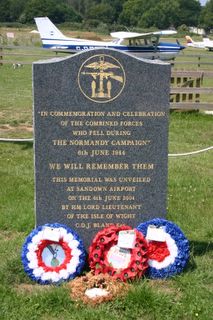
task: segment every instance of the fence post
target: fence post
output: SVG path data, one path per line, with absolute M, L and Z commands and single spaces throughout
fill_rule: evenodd
M 200 66 L 200 62 L 201 58 L 202 57 L 198 56 L 198 69 Z
M 0 66 L 4 65 L 3 64 L 1 61 L 2 59 L 3 61 L 3 55 L 1 53 L 3 53 L 3 48 L 0 46 Z
M 3 36 L 1 33 L 0 36 L 0 66 L 4 65 L 3 64 L 1 61 L 2 59 L 3 61 L 3 55 L 1 53 L 3 53 L 3 46 L 2 48 L 3 44 Z

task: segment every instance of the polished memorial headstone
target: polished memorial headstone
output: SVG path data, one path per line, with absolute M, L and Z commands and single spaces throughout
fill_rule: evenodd
M 36 225 L 58 222 L 67 225 L 79 233 L 87 247 L 97 231 L 111 224 L 125 224 L 135 227 L 143 221 L 157 217 L 166 217 L 167 183 L 168 141 L 168 125 L 170 74 L 170 65 L 159 61 L 141 60 L 118 51 L 106 49 L 98 49 L 83 52 L 72 56 L 33 63 L 34 118 L 35 151 L 36 211 Z

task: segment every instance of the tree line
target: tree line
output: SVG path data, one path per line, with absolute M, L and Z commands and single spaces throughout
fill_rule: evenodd
M 205 6 L 201 7 L 199 0 L 107 0 L 19 0 L 0 0 L 0 22 L 17 22 L 25 24 L 34 22 L 32 18 L 40 16 L 47 16 L 55 23 L 62 23 L 66 22 L 79 23 L 83 23 L 87 22 L 87 25 L 96 26 L 101 23 L 113 26 L 115 30 L 117 25 L 122 25 L 127 27 L 146 28 L 150 28 L 154 27 L 160 29 L 170 28 L 172 27 L 177 28 L 183 25 L 190 26 L 198 26 L 203 27 L 207 30 L 213 29 L 213 0 L 208 0 Z

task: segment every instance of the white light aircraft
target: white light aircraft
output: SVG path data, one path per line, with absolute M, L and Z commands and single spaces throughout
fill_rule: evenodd
M 192 47 L 204 49 L 206 49 L 210 51 L 212 51 L 213 49 L 213 40 L 211 40 L 208 38 L 203 38 L 203 41 L 198 42 L 194 41 L 193 41 L 191 37 L 187 35 L 186 37 L 185 35 L 185 37 L 187 41 L 187 46 Z
M 42 42 L 44 48 L 46 48 L 61 51 L 66 50 L 67 52 L 74 53 L 84 50 L 102 48 L 110 48 L 119 50 L 140 57 L 150 59 L 154 59 L 169 60 L 175 58 L 179 52 L 185 48 L 184 46 L 180 45 L 177 40 L 177 43 L 159 42 L 160 36 L 165 35 L 172 35 L 176 33 L 176 31 L 170 30 L 161 31 L 145 33 L 123 32 L 114 32 L 110 35 L 115 39 L 109 42 L 86 40 L 74 38 L 70 38 L 66 36 L 50 21 L 48 17 L 37 17 L 35 20 Z

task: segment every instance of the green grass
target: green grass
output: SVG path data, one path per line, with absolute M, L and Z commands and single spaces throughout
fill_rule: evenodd
M 21 248 L 24 240 L 34 227 L 34 192 L 33 169 L 33 148 L 31 143 L 0 143 L 0 177 L 2 182 L 0 186 L 0 195 L 1 199 L 0 210 L 0 293 L 2 300 L 0 307 L 0 319 L 80 319 L 149 319 L 197 319 L 210 320 L 212 312 L 210 302 L 210 296 L 212 288 L 212 224 L 213 199 L 212 201 L 213 155 L 212 151 L 195 156 L 182 158 L 169 158 L 168 204 L 168 219 L 173 221 L 179 225 L 191 242 L 191 255 L 190 262 L 184 273 L 166 281 L 156 281 L 144 279 L 134 284 L 130 293 L 126 296 L 94 308 L 77 304 L 70 300 L 66 283 L 60 287 L 41 287 L 31 282 L 24 273 L 20 257 Z M 208 146 L 212 137 L 212 116 L 197 114 L 172 113 L 170 117 L 170 152 L 195 150 Z
M 8 64 L 0 67 L 0 92 L 1 100 L 0 107 L 1 117 L 0 124 L 8 124 L 12 126 L 19 124 L 23 124 L 32 125 L 32 85 L 31 66 L 26 64 L 23 68 L 12 69 L 12 66 Z
M 189 62 L 193 62 L 193 64 L 179 64 L 177 63 L 175 67 L 179 70 L 195 70 L 199 71 L 206 70 L 212 70 L 213 66 L 205 63 L 212 63 L 212 52 L 211 52 L 207 50 L 189 47 L 187 48 L 186 48 L 179 54 L 175 60 L 177 62 L 182 62 L 186 61 Z M 186 46 L 184 42 L 179 39 L 182 44 Z M 174 40 L 169 39 L 172 41 L 170 42 L 174 42 Z M 197 58 L 200 57 L 199 59 Z
M 19 68 L 13 69 L 12 63 L 2 65 L 0 68 L 0 123 L 1 137 L 7 135 L 8 129 L 8 125 L 13 137 L 18 134 L 20 136 L 21 131 L 23 131 L 23 128 L 17 128 L 19 126 L 32 126 L 32 64 L 25 64 Z M 16 54 L 19 56 L 8 56 L 4 57 L 4 60 L 21 61 L 32 63 L 34 61 L 52 57 L 55 57 L 55 54 L 48 51 L 32 49 L 27 51 L 27 54 L 31 54 L 32 56 L 23 57 L 23 54 L 26 50 L 25 51 L 17 49 Z M 17 131 L 16 129 L 14 133 L 13 127 L 16 127 Z M 40 52 L 41 56 L 36 56 Z M 26 136 L 30 135 L 28 131 Z
M 70 300 L 67 284 L 60 286 L 40 286 L 32 282 L 23 271 L 20 255 L 23 242 L 25 238 L 34 228 L 34 186 L 33 143 L 0 143 L 0 289 L 0 320 L 32 319 L 53 320 L 59 319 L 66 320 L 91 320 L 116 320 L 120 319 L 129 320 L 191 320 L 195 319 L 208 320 L 212 318 L 213 310 L 211 303 L 213 286 L 212 261 L 212 240 L 213 236 L 212 225 L 213 199 L 212 195 L 213 183 L 213 150 L 199 155 L 177 158 L 169 158 L 168 199 L 168 219 L 178 224 L 190 241 L 191 251 L 190 261 L 185 271 L 181 274 L 171 279 L 165 280 L 150 280 L 145 278 L 132 284 L 132 288 L 126 296 L 93 308 Z M 32 125 L 31 66 L 26 65 L 22 68 L 13 70 L 11 65 L 4 65 L 0 70 L 0 137 L 32 137 L 32 132 L 26 129 Z M 190 113 L 180 113 L 172 112 L 170 116 L 169 143 L 169 152 L 174 153 L 198 150 L 212 145 L 213 133 L 213 117 L 196 112 Z

